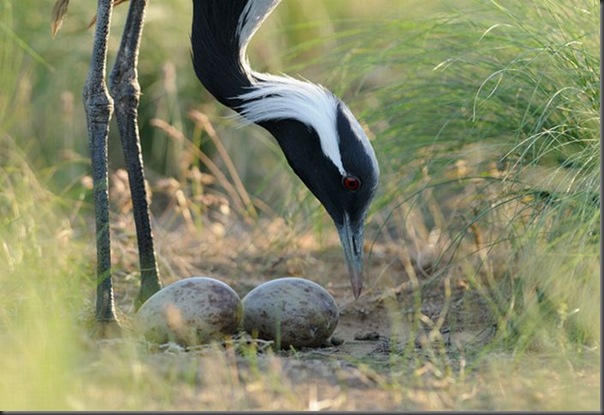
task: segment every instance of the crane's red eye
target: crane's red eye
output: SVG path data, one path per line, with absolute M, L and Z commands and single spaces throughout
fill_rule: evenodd
M 361 186 L 361 182 L 357 177 L 353 176 L 344 176 L 342 180 L 342 184 L 344 188 L 350 191 L 355 191 L 359 190 Z

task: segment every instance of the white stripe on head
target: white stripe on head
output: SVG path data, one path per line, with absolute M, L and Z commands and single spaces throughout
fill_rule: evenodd
M 295 119 L 313 129 L 318 135 L 322 151 L 333 163 L 338 169 L 342 175 L 346 174 L 342 161 L 339 149 L 339 138 L 336 119 L 338 106 L 338 100 L 334 95 L 322 86 L 288 77 L 284 77 L 254 73 L 254 77 L 258 80 L 250 91 L 237 97 L 245 101 L 241 108 L 241 115 L 249 122 L 257 123 L 263 121 L 286 119 Z
M 372 146 L 363 128 L 347 106 L 341 102 L 340 109 L 341 111 L 347 119 L 350 124 L 353 131 L 353 135 L 360 141 L 363 147 L 365 152 L 368 156 L 372 163 L 374 167 L 375 171 L 379 173 L 379 168 L 375 154 Z

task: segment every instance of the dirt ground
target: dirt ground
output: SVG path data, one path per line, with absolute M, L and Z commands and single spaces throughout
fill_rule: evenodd
M 303 226 L 296 219 L 289 223 L 277 215 L 251 220 L 233 212 L 218 194 L 209 194 L 201 201 L 187 195 L 177 182 L 153 184 L 153 225 L 160 272 L 164 286 L 191 276 L 209 276 L 227 283 L 242 297 L 261 283 L 280 277 L 303 277 L 323 285 L 335 298 L 340 314 L 336 331 L 321 348 L 273 350 L 268 343 L 256 342 L 244 333 L 217 349 L 203 346 L 187 350 L 174 345 L 153 346 L 139 356 L 150 376 L 159 377 L 158 384 L 177 381 L 171 388 L 176 395 L 166 402 L 146 401 L 131 409 L 164 410 L 289 410 L 312 409 L 337 410 L 546 410 L 577 409 L 592 410 L 598 406 L 600 382 L 596 351 L 581 359 L 524 352 L 518 356 L 489 347 L 498 329 L 489 289 L 509 269 L 510 255 L 504 248 L 488 249 L 490 236 L 477 227 L 468 228 L 453 255 L 451 238 L 460 235 L 457 208 L 472 209 L 465 201 L 475 199 L 476 189 L 466 186 L 463 191 L 440 192 L 443 199 L 431 205 L 443 208 L 432 216 L 441 215 L 440 223 L 450 227 L 449 236 L 423 224 L 425 217 L 406 210 L 392 219 L 392 230 L 380 225 L 375 217 L 366 228 L 364 289 L 360 298 L 354 300 L 342 249 L 328 215 L 318 216 L 323 223 Z M 111 178 L 113 272 L 116 301 L 122 322 L 127 326 L 134 313 L 134 299 L 139 288 L 138 255 L 125 172 L 117 170 Z M 194 212 L 199 203 L 205 206 L 203 214 Z M 119 375 L 111 371 L 109 384 Z
M 444 395 L 435 399 L 433 391 L 452 386 L 451 379 L 463 376 L 466 364 L 495 333 L 494 322 L 482 297 L 469 290 L 469 285 L 451 266 L 439 268 L 435 263 L 437 244 L 428 239 L 411 250 L 398 241 L 382 242 L 371 241 L 372 231 L 368 228 L 366 246 L 365 287 L 362 296 L 355 300 L 352 294 L 344 257 L 335 232 L 328 231 L 321 241 L 312 231 L 295 232 L 280 218 L 249 225 L 240 220 L 233 221 L 225 206 L 212 207 L 202 222 L 188 221 L 182 210 L 170 205 L 174 200 L 163 200 L 159 194 L 155 209 L 155 236 L 163 285 L 192 276 L 210 276 L 229 284 L 243 298 L 251 289 L 268 280 L 288 276 L 304 277 L 322 285 L 334 296 L 340 311 L 338 327 L 323 348 L 260 352 L 254 361 L 262 371 L 277 370 L 280 374 L 280 383 L 289 385 L 309 398 L 308 409 L 373 410 L 458 408 L 462 406 Z M 126 321 L 134 314 L 133 303 L 138 288 L 135 235 L 128 204 L 120 205 L 121 192 L 113 189 L 112 200 L 119 214 L 112 222 L 112 231 L 115 290 L 119 311 Z M 179 350 L 175 355 L 173 346 L 161 346 L 148 357 L 160 367 L 178 365 L 185 353 L 191 358 L 200 350 Z M 245 380 L 252 371 L 248 357 L 235 357 L 239 377 Z M 239 409 L 267 409 L 265 402 L 254 403 L 250 394 Z M 410 396 L 406 388 L 396 386 L 410 381 L 416 387 Z

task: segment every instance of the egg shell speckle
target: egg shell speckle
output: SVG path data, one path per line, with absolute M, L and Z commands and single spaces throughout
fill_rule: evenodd
M 337 305 L 330 293 L 318 284 L 307 279 L 287 277 L 272 280 L 260 285 L 252 290 L 242 299 L 243 309 L 243 328 L 249 333 L 265 340 L 274 340 L 277 347 L 286 348 L 290 346 L 297 347 L 318 347 L 326 341 L 336 328 L 339 318 L 339 313 Z
M 218 280 L 207 277 L 191 277 L 173 283 L 165 287 L 153 295 L 141 306 L 136 315 L 135 323 L 136 329 L 150 341 L 161 344 L 170 341 L 187 346 L 206 343 L 224 336 L 233 334 L 241 327 L 242 311 L 242 303 L 237 293 L 228 285 Z

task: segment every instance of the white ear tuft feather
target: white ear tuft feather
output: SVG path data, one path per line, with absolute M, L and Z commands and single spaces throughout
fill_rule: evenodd
M 339 140 L 336 116 L 339 102 L 335 96 L 322 86 L 288 77 L 254 73 L 254 77 L 257 81 L 251 90 L 239 96 L 245 102 L 241 107 L 241 114 L 249 123 L 280 119 L 295 119 L 313 129 L 318 135 L 323 153 L 333 162 L 343 176 L 345 173 L 339 149 Z

